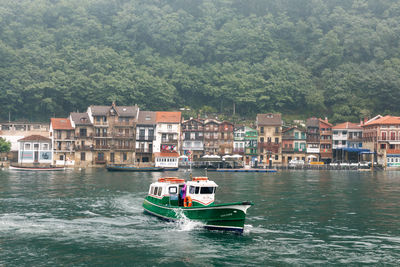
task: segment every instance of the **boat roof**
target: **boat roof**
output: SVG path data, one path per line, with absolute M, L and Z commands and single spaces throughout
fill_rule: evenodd
M 186 183 L 187 185 L 198 186 L 211 186 L 218 187 L 218 186 L 214 181 L 210 181 L 207 177 L 193 177 L 192 180 L 186 181 L 184 179 L 176 177 L 161 177 L 163 178 L 159 178 L 157 182 L 152 183 L 153 185 L 162 186 L 166 185 L 167 184 L 182 184 Z

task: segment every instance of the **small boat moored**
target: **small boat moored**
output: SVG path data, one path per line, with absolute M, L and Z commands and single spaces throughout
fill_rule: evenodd
M 160 167 L 150 167 L 152 166 L 144 167 L 133 166 L 115 165 L 107 165 L 106 168 L 109 171 L 116 171 L 135 172 L 159 172 L 164 171 L 164 168 Z
M 27 171 L 62 171 L 66 169 L 65 167 L 32 167 L 14 166 L 10 165 L 9 168 L 10 170 Z
M 218 186 L 215 182 L 211 181 L 206 177 L 194 177 L 188 181 L 175 177 L 160 178 L 157 182 L 151 184 L 148 194 L 143 203 L 144 211 L 159 218 L 170 221 L 178 221 L 185 218 L 203 223 L 205 228 L 215 230 L 225 230 L 243 232 L 245 219 L 247 211 L 254 203 L 248 202 L 240 202 L 220 204 L 215 204 L 215 193 Z

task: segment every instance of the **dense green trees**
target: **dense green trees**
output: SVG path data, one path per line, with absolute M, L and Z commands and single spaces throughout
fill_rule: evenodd
M 11 148 L 11 142 L 4 139 L 0 137 L 0 152 L 9 152 Z
M 201 0 L 23 0 L 0 2 L 0 119 L 7 119 L 10 111 L 13 120 L 23 118 L 34 120 L 46 119 L 50 116 L 64 116 L 72 111 L 84 111 L 89 104 L 110 104 L 113 99 L 120 105 L 139 104 L 142 109 L 165 110 L 187 107 L 202 112 L 235 113 L 252 119 L 256 113 L 273 111 L 305 117 L 311 115 L 331 117 L 334 121 L 349 120 L 357 121 L 361 117 L 378 113 L 399 114 L 400 80 L 400 4 L 395 0 L 258 0 L 250 1 L 228 0 L 223 1 Z

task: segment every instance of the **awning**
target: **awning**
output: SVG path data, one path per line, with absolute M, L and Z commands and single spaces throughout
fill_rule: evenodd
M 360 155 L 360 153 L 364 154 L 368 154 L 370 151 L 369 149 L 365 149 L 351 148 L 341 148 L 341 150 L 343 150 L 347 152 L 359 153 Z

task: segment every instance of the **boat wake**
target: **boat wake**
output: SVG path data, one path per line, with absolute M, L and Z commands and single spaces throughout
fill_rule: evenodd
M 174 209 L 175 213 L 177 214 L 178 220 L 174 222 L 175 224 L 175 229 L 178 231 L 192 231 L 202 229 L 204 229 L 205 224 L 202 223 L 202 222 L 190 220 L 191 219 L 187 218 L 181 209 Z

